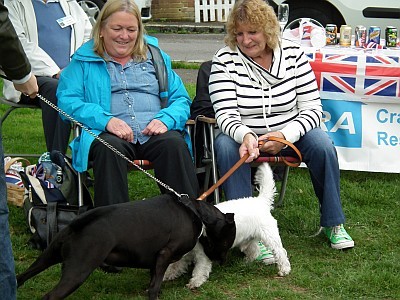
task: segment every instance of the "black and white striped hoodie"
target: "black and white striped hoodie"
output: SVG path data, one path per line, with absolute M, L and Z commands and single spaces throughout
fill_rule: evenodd
M 218 125 L 223 132 L 233 138 L 237 143 L 242 143 L 244 136 L 248 133 L 254 133 L 259 136 L 270 131 L 281 131 L 289 142 L 297 142 L 307 131 L 320 126 L 322 114 L 322 107 L 315 77 L 307 58 L 300 46 L 288 40 L 282 40 L 281 45 L 274 50 L 272 63 L 270 70 L 266 70 L 244 54 L 240 49 L 232 50 L 227 46 L 217 51 L 214 56 L 209 81 L 209 91 L 215 112 Z

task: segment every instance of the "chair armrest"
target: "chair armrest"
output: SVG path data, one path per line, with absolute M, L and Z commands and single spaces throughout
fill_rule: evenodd
M 195 121 L 192 119 L 188 119 L 186 123 L 187 126 L 194 125 L 195 125 Z
M 203 116 L 199 116 L 198 119 L 199 121 L 209 124 L 216 124 L 216 119 L 214 118 L 207 117 Z

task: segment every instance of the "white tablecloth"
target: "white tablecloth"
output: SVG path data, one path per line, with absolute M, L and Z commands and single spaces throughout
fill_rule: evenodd
M 324 116 L 322 127 L 333 139 L 339 155 L 340 169 L 347 170 L 400 173 L 400 50 L 379 49 L 361 49 L 337 47 L 325 47 L 318 50 L 311 48 L 305 48 L 307 54 L 317 79 L 323 104 Z

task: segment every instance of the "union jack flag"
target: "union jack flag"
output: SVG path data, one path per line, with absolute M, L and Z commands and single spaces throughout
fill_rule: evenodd
M 5 173 L 6 183 L 14 184 L 20 187 L 24 187 L 23 183 L 20 177 L 17 175 L 10 173 Z
M 311 65 L 315 74 L 320 91 L 324 92 L 353 95 L 360 97 L 364 100 L 373 98 L 377 100 L 385 102 L 388 97 L 400 102 L 400 54 L 396 55 L 392 53 L 385 55 L 382 49 L 378 54 L 362 49 L 349 49 L 345 51 L 341 50 L 336 52 L 329 49 L 322 49 L 315 52 L 307 54 Z

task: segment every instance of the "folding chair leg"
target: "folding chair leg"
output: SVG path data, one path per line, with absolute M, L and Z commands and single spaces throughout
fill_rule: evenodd
M 210 165 L 208 165 L 204 167 L 205 172 L 203 173 L 205 174 L 203 188 L 203 192 L 207 191 L 209 187 L 210 178 L 212 170 L 212 166 Z
M 83 173 L 78 172 L 78 203 L 79 207 L 83 207 L 84 203 L 83 189 L 84 187 L 84 179 L 85 174 Z M 74 138 L 78 137 L 80 134 L 80 128 L 77 124 L 73 123 L 72 126 L 73 130 L 73 134 Z
M 78 173 L 78 203 L 79 207 L 83 207 L 84 203 L 83 198 L 83 178 L 84 174 L 82 173 Z
M 286 190 L 288 178 L 289 172 L 289 166 L 285 166 L 284 170 L 283 179 L 282 179 L 278 202 L 275 205 L 275 207 L 280 207 L 283 203 L 284 198 Z
M 214 186 L 218 181 L 217 165 L 216 160 L 214 148 L 214 142 L 215 138 L 214 129 L 214 125 L 210 124 L 207 124 L 208 130 L 209 128 L 210 142 L 210 150 L 212 166 L 211 170 L 212 172 L 213 182 Z M 214 194 L 215 204 L 218 204 L 220 199 L 219 198 L 219 188 L 217 188 L 214 190 Z

